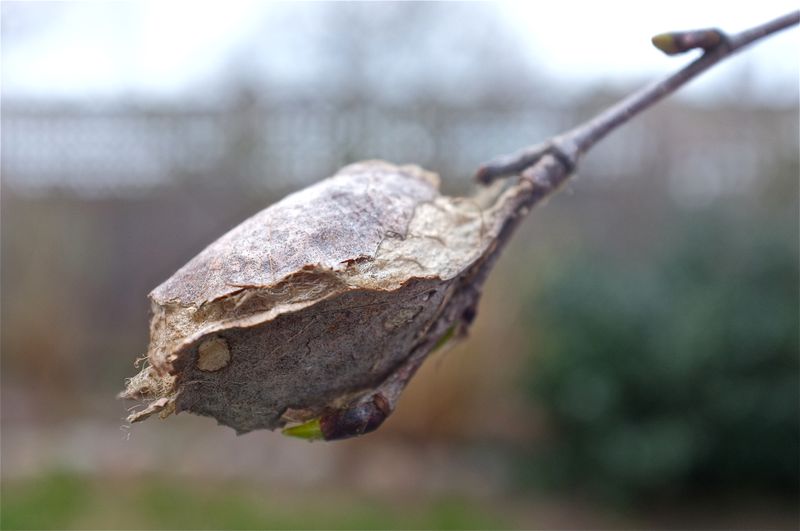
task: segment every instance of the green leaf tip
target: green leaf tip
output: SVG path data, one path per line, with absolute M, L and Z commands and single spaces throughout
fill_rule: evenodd
M 431 352 L 435 352 L 449 342 L 454 336 L 456 327 L 453 325 L 440 337 L 434 346 Z
M 673 55 L 681 51 L 678 46 L 672 33 L 662 33 L 652 37 L 651 41 L 654 46 L 666 54 Z
M 316 418 L 304 423 L 284 428 L 281 434 L 288 436 L 309 440 L 309 441 L 316 440 L 323 440 L 324 436 L 322 432 L 319 418 Z

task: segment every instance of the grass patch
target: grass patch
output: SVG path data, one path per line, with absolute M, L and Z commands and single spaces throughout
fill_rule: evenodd
M 212 484 L 196 481 L 181 481 L 156 477 L 140 478 L 134 481 L 107 481 L 57 471 L 33 480 L 3 483 L 0 505 L 0 528 L 5 529 L 323 529 L 432 529 L 507 528 L 508 524 L 499 511 L 483 507 L 471 500 L 458 497 L 444 497 L 394 501 L 388 498 L 376 498 L 363 495 L 304 491 L 288 492 L 225 482 Z

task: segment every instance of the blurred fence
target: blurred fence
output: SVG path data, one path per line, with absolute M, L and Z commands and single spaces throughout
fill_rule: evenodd
M 312 182 L 352 159 L 378 157 L 401 162 L 436 165 L 438 157 L 447 157 L 447 168 L 466 175 L 480 162 L 481 146 L 504 144 L 504 138 L 531 139 L 541 138 L 563 126 L 564 115 L 557 110 L 516 113 L 463 112 L 457 109 L 394 109 L 369 106 L 337 107 L 299 104 L 267 106 L 246 98 L 230 108 L 93 108 L 72 107 L 44 108 L 14 102 L 5 104 L 3 116 L 3 171 L 5 183 L 16 190 L 36 194 L 55 188 L 88 196 L 123 195 L 144 188 L 173 184 L 176 180 L 221 179 L 232 185 L 280 187 Z M 506 141 L 505 150 L 517 147 Z
M 2 171 L 4 184 L 20 193 L 38 195 L 56 190 L 85 197 L 120 196 L 181 182 L 267 189 L 287 189 L 315 181 L 348 162 L 368 158 L 381 158 L 401 163 L 413 162 L 438 170 L 451 181 L 466 178 L 484 159 L 546 138 L 588 117 L 606 98 L 589 98 L 566 107 L 506 105 L 476 109 L 419 105 L 396 108 L 366 104 L 278 103 L 262 101 L 247 92 L 227 106 L 91 105 L 48 105 L 19 101 L 3 101 Z M 627 127 L 593 153 L 588 171 L 615 179 L 640 175 L 658 159 L 667 166 L 670 188 L 679 196 L 745 192 L 764 164 L 796 151 L 796 112 L 746 108 L 694 109 L 673 105 L 671 110 L 655 113 Z M 773 148 L 769 153 L 755 151 L 765 141 Z

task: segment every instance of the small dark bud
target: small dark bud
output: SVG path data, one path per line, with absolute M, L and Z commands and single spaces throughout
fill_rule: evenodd
M 325 440 L 329 441 L 349 438 L 362 435 L 373 431 L 379 427 L 391 412 L 390 407 L 386 399 L 382 394 L 378 393 L 369 401 L 344 410 L 335 411 L 323 415 L 320 420 L 320 427 Z

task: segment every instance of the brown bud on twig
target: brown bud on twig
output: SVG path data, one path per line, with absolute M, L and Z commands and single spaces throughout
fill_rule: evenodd
M 708 29 L 663 33 L 654 36 L 651 40 L 654 46 L 663 52 L 668 55 L 674 55 L 686 52 L 693 49 L 698 49 L 709 50 L 728 42 L 727 36 L 720 29 L 710 28 Z

